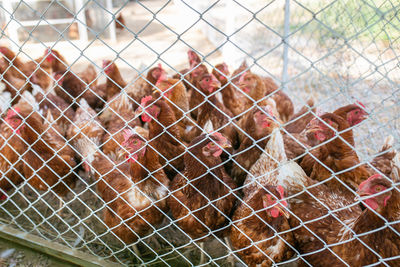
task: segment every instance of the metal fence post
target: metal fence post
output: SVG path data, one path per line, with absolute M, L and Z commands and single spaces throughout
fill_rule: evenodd
M 289 41 L 290 21 L 290 0 L 285 0 L 285 5 L 284 30 L 284 34 L 282 40 L 284 48 L 283 49 L 283 59 L 282 78 L 282 85 L 283 89 L 287 89 L 288 75 L 288 55 Z

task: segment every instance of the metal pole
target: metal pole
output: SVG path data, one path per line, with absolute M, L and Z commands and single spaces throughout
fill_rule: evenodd
M 288 55 L 289 41 L 290 21 L 290 0 L 286 0 L 285 2 L 285 6 L 284 27 L 284 35 L 282 41 L 284 46 L 283 53 L 283 59 L 282 80 L 282 85 L 283 89 L 287 89 L 288 75 L 287 68 L 288 70 Z
M 87 42 L 88 40 L 87 25 L 85 13 L 85 8 L 83 8 L 83 4 L 82 0 L 75 0 L 75 10 L 77 14 L 76 15 L 80 22 L 77 21 L 78 25 L 79 37 L 80 41 Z
M 111 0 L 107 0 L 106 3 L 106 7 L 108 11 L 112 13 L 112 14 L 111 14 L 107 13 L 110 20 L 111 20 L 111 25 L 110 23 L 109 28 L 110 40 L 113 42 L 117 41 L 116 40 L 116 23 L 114 18 L 113 20 L 113 14 L 115 15 L 113 12 L 113 5 Z

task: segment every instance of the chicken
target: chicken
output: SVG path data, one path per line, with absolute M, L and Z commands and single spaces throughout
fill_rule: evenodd
M 197 65 L 201 63 L 202 61 L 199 55 L 193 50 L 188 50 L 187 54 L 188 56 L 189 63 L 191 67 L 195 65 Z
M 39 105 L 39 108 L 46 114 L 49 110 L 52 116 L 58 125 L 61 129 L 61 133 L 64 137 L 73 120 L 75 115 L 75 112 L 71 106 L 67 103 L 60 97 L 55 94 L 51 91 L 46 94 L 40 87 L 36 85 L 32 85 L 33 89 L 32 93 L 36 101 Z
M 212 73 L 219 81 L 221 84 L 221 88 L 220 92 L 222 96 L 224 106 L 229 109 L 234 116 L 238 116 L 243 111 L 242 106 L 245 105 L 246 100 L 243 94 L 238 94 L 232 83 L 228 81 L 229 77 L 229 71 L 228 67 L 226 63 L 217 64 L 213 70 Z
M 167 211 L 168 211 L 167 200 L 169 181 L 159 163 L 158 157 L 158 153 L 151 148 L 151 145 L 147 145 L 147 138 L 134 131 L 125 131 L 125 140 L 123 144 L 124 148 L 120 153 L 126 155 L 126 160 L 120 163 L 116 166 L 114 162 L 104 155 L 99 151 L 95 152 L 94 156 L 91 163 L 94 175 L 98 181 L 97 186 L 98 193 L 106 204 L 106 208 L 104 211 L 104 222 L 127 246 L 137 241 L 138 237 L 142 236 L 150 232 L 155 227 L 162 222 Z
M 278 263 L 290 259 L 295 252 L 288 246 L 294 247 L 294 240 L 288 220 L 289 213 L 285 210 L 288 204 L 284 198 L 284 190 L 282 186 L 266 186 L 260 189 L 250 197 L 242 201 L 242 202 L 236 210 L 233 217 L 230 237 L 232 241 L 233 248 L 238 251 L 237 253 L 248 266 L 270 266 L 274 263 Z
M 122 76 L 116 64 L 110 60 L 103 60 L 103 66 L 104 72 L 107 76 L 106 87 L 106 94 L 105 96 L 107 100 L 111 99 L 113 96 L 121 92 L 126 86 L 127 85 Z
M 354 196 L 350 189 L 356 189 L 359 184 L 368 178 L 371 174 L 365 166 L 357 166 L 360 162 L 355 151 L 344 142 L 342 138 L 349 143 L 354 143 L 352 130 L 341 132 L 349 127 L 348 122 L 336 115 L 331 113 L 326 113 L 319 118 L 323 121 L 311 120 L 311 126 L 308 131 L 315 135 L 318 140 L 322 142 L 329 139 L 329 142 L 320 147 L 319 152 L 317 156 L 318 162 L 316 161 L 313 167 L 310 177 L 311 178 L 317 181 L 323 181 L 329 188 L 341 191 L 344 196 L 352 199 Z M 330 126 L 329 128 L 326 124 Z M 334 129 L 333 131 L 330 127 Z
M 133 99 L 134 105 L 134 109 L 136 109 L 139 105 L 142 98 L 146 96 L 151 95 L 153 90 L 154 86 L 160 78 L 160 76 L 162 81 L 166 76 L 167 75 L 164 69 L 159 65 L 156 67 L 154 67 L 149 70 L 145 78 L 138 77 L 132 85 L 127 87 L 125 90 L 128 95 Z
M 65 72 L 60 72 L 54 73 L 54 78 L 58 85 L 54 88 L 54 92 L 60 97 L 68 104 L 71 105 L 75 108 L 77 108 L 77 103 L 82 95 L 84 91 L 85 85 L 77 75 L 70 71 Z
M 3 55 L 4 66 L 10 66 L 9 70 L 8 70 L 10 74 L 11 75 L 22 80 L 26 80 L 30 75 L 31 73 L 26 72 L 25 68 L 24 70 L 23 68 L 24 64 L 10 48 L 4 46 L 0 46 L 0 51 Z M 1 71 L 3 72 L 5 69 Z
M 189 107 L 191 111 L 191 114 L 193 118 L 197 119 L 198 111 L 198 107 L 205 102 L 204 94 L 201 93 L 200 85 L 198 84 L 203 75 L 208 74 L 208 72 L 207 67 L 203 64 L 199 65 L 199 66 L 192 70 L 191 75 L 191 79 L 190 88 L 188 91 L 190 92 L 189 97 Z
M 82 71 L 78 74 L 85 84 L 89 86 L 93 86 L 97 85 L 97 73 L 94 66 L 90 64 Z
M 7 115 L 4 121 L 0 126 L 0 168 L 1 174 L 0 183 L 0 200 L 6 199 L 6 192 L 11 189 L 16 188 L 23 180 L 23 162 L 21 159 L 21 157 L 26 150 L 26 147 L 23 142 L 20 135 L 21 127 L 14 129 L 12 126 L 16 120 L 13 116 L 21 110 L 17 106 L 8 110 Z
M 297 243 L 297 248 L 303 256 L 303 265 L 320 266 L 343 266 L 342 258 L 350 266 L 364 266 L 379 261 L 378 257 L 389 258 L 398 254 L 399 243 L 397 235 L 388 227 L 383 227 L 386 223 L 377 217 L 369 208 L 373 209 L 390 222 L 399 220 L 398 215 L 398 192 L 390 182 L 376 174 L 369 178 L 358 186 L 358 193 L 368 208 L 362 212 L 357 202 L 347 196 L 347 193 L 336 187 L 331 187 L 328 183 L 318 184 L 307 176 L 297 163 L 288 160 L 284 152 L 283 140 L 279 130 L 275 130 L 268 144 L 267 152 L 269 156 L 264 157 L 264 165 L 259 165 L 258 171 L 254 170 L 254 177 L 250 179 L 253 183 L 248 183 L 249 187 L 248 193 L 254 192 L 260 185 L 267 184 L 281 185 L 288 194 L 289 209 L 291 214 L 289 222 Z M 397 266 L 397 262 L 388 262 L 391 266 Z M 377 196 L 371 196 L 379 191 L 384 193 Z M 379 254 L 377 255 L 368 248 L 372 249 Z M 366 242 L 362 245 L 359 240 Z M 396 224 L 391 225 L 398 229 Z M 383 241 L 386 246 L 381 246 Z M 363 180 L 358 178 L 353 180 Z M 358 236 L 353 236 L 354 232 Z
M 61 53 L 56 50 L 49 48 L 45 51 L 44 56 L 45 60 L 49 63 L 51 64 L 52 72 L 54 73 L 58 72 L 62 72 L 62 73 L 67 71 L 67 67 L 71 66 L 70 65 L 66 60 L 61 54 Z
M 240 118 L 237 123 L 238 129 L 239 127 L 238 132 L 239 142 L 242 143 L 245 138 L 249 136 L 251 129 L 249 128 L 247 129 L 249 121 L 253 120 L 254 110 L 255 110 L 253 106 L 249 106 L 247 110 L 242 112 Z M 268 114 L 273 118 L 276 123 L 282 124 L 282 122 L 279 118 L 279 114 L 276 109 L 276 105 L 275 101 L 271 98 L 268 98 L 261 104 L 255 106 L 261 107 L 265 107 L 264 108 L 268 110 Z
M 243 98 L 245 103 L 242 107 L 241 112 L 245 111 L 249 109 L 256 104 L 262 106 L 267 105 L 266 101 L 267 89 L 262 78 L 259 76 L 249 71 L 247 71 L 240 76 L 239 83 L 240 88 L 242 92 L 238 91 L 239 92 L 239 96 Z
M 368 113 L 360 108 L 359 106 L 355 105 L 347 105 L 336 110 L 332 113 L 342 118 L 342 119 L 347 121 L 348 130 L 351 131 L 352 127 L 353 126 L 359 123 L 367 118 Z M 320 152 L 320 147 L 310 150 L 311 154 L 308 154 L 303 157 L 301 161 L 301 165 L 304 170 L 306 174 L 310 176 L 313 169 L 314 164 L 316 164 L 314 157 L 317 157 Z M 314 146 L 320 142 L 315 134 L 310 131 L 307 137 L 310 141 Z M 347 142 L 354 147 L 354 138 L 350 138 Z M 344 123 L 342 126 L 346 126 Z
M 77 150 L 79 158 L 82 160 L 84 170 L 89 173 L 90 169 L 90 166 L 87 161 L 90 153 L 85 147 L 84 144 L 91 143 L 97 147 L 101 145 L 102 138 L 104 134 L 104 127 L 101 123 L 96 116 L 96 112 L 89 106 L 85 99 L 81 99 L 77 110 L 73 119 L 73 122 L 70 126 L 67 132 L 67 138 L 72 146 Z
M 90 97 L 93 93 L 93 89 L 90 89 L 91 86 L 95 87 L 94 79 L 96 79 L 97 75 L 92 65 L 89 65 L 85 70 L 79 73 L 75 73 L 71 71 L 61 72 L 55 72 L 54 77 L 58 84 L 55 88 L 55 92 L 58 96 L 62 98 L 69 104 L 73 104 L 74 107 L 76 107 L 76 103 L 82 98 L 89 95 Z M 92 101 L 94 99 L 89 97 L 90 104 L 95 105 L 91 107 L 96 109 L 97 103 Z
M 357 125 L 358 124 L 365 120 L 368 115 L 366 111 L 366 107 L 360 102 L 356 102 L 355 104 L 352 104 L 344 106 L 338 109 L 333 112 L 334 114 L 339 116 L 346 120 L 349 124 L 351 126 Z
M 166 75 L 161 75 L 156 83 L 155 91 L 163 92 L 163 97 L 166 98 L 166 102 L 169 104 L 175 115 L 175 117 L 178 121 L 179 130 L 182 137 L 185 138 L 187 125 L 190 125 L 189 120 L 189 113 L 188 115 L 189 107 L 188 98 L 186 89 L 183 83 L 176 79 L 171 79 L 166 77 Z M 161 68 L 161 65 L 158 66 Z
M 272 130 L 278 126 L 274 119 L 270 106 L 263 107 L 254 107 L 251 112 L 251 115 L 246 117 L 246 123 L 241 126 L 246 135 L 240 145 L 239 149 L 235 152 L 234 163 L 231 173 L 233 178 L 237 185 L 242 185 L 252 165 L 257 161 L 264 149 L 268 141 L 268 137 L 272 132 Z
M 236 187 L 234 183 L 222 166 L 218 166 L 221 162 L 220 156 L 223 152 L 223 148 L 230 147 L 228 140 L 216 131 L 215 133 L 210 135 L 204 134 L 194 139 L 189 146 L 190 153 L 185 153 L 185 168 L 183 174 L 178 174 L 173 180 L 170 187 L 171 195 L 168 199 L 168 204 L 178 226 L 193 239 L 198 239 L 202 240 L 209 235 L 210 230 L 219 235 L 224 234 L 223 231 L 228 222 L 228 217 L 233 210 L 236 198 L 232 191 Z M 200 262 L 204 264 L 204 257 L 203 253 Z
M 30 78 L 30 82 L 33 84 L 37 85 L 46 91 L 50 91 L 54 84 L 54 83 L 52 75 L 52 69 L 50 64 L 41 64 L 39 69 L 34 72 Z
M 266 147 L 265 151 L 251 169 L 246 181 L 243 190 L 245 199 L 252 197 L 259 189 L 269 185 L 278 186 L 282 186 L 288 197 L 287 199 L 290 215 L 289 222 L 296 241 L 296 249 L 299 249 L 302 255 L 308 254 L 302 257 L 312 266 L 339 266 L 334 264 L 321 264 L 325 259 L 334 257 L 329 250 L 324 244 L 341 237 L 340 232 L 346 219 L 355 219 L 361 212 L 360 206 L 354 204 L 353 198 L 344 197 L 340 190 L 330 188 L 325 184 L 318 184 L 307 176 L 299 165 L 293 161 L 288 161 L 286 154 L 282 135 L 278 127 L 273 132 Z
M 173 78 L 176 79 L 182 80 L 183 83 L 188 92 L 188 94 L 192 90 L 195 83 L 193 80 L 192 73 L 193 68 L 201 63 L 201 59 L 197 53 L 192 50 L 188 50 L 187 54 L 188 56 L 189 64 L 190 68 L 184 69 L 173 75 Z
M 315 99 L 311 98 L 307 101 L 307 104 L 300 109 L 297 113 L 292 115 L 289 119 L 288 122 L 285 127 L 285 130 L 290 133 L 301 133 L 306 127 L 311 120 L 315 117 L 314 114 L 316 114 L 316 109 L 314 106 L 314 100 Z
M 27 104 L 18 106 L 21 109 L 10 116 L 10 124 L 13 129 L 18 130 L 21 137 L 26 143 L 24 146 L 27 151 L 23 156 L 24 161 L 23 170 L 24 175 L 30 185 L 38 190 L 45 191 L 49 190 L 54 191 L 59 197 L 65 197 L 71 191 L 75 184 L 77 177 L 74 172 L 76 164 L 74 157 L 75 153 L 67 144 L 63 137 L 49 127 L 48 128 L 38 112 L 32 110 Z M 62 202 L 60 198 L 60 202 L 59 213 L 61 210 L 61 206 Z
M 49 65 L 47 62 L 43 60 L 43 57 L 38 58 L 38 59 L 26 62 L 22 62 L 14 52 L 9 48 L 4 46 L 0 46 L 0 51 L 6 59 L 5 60 L 7 64 L 11 65 L 9 70 L 12 76 L 13 76 L 24 81 L 29 80 L 30 76 L 34 73 L 42 72 L 40 69 L 46 69 Z
M 123 129 L 132 129 L 136 126 L 140 126 L 141 124 L 139 118 L 133 119 L 132 114 L 134 113 L 133 108 L 126 94 L 121 94 L 121 97 L 117 97 L 117 101 L 118 105 L 111 117 L 109 121 L 106 125 L 106 133 L 102 140 L 102 149 L 104 153 L 114 160 L 117 160 L 116 154 L 118 150 L 119 150 L 124 139 L 123 136 Z
M 12 100 L 12 104 L 14 104 L 18 102 L 23 92 L 31 90 L 31 86 L 29 82 L 25 79 L 21 79 L 17 77 L 13 76 L 11 72 L 7 70 L 8 66 L 8 64 L 4 58 L 0 58 L 0 73 L 2 76 L 2 81 L 5 85 L 5 89 L 9 92 L 11 93 Z
M 249 71 L 247 71 L 241 75 L 239 81 L 239 85 L 242 90 L 247 96 L 247 105 L 244 107 L 248 107 L 253 105 L 253 103 L 258 103 L 258 105 L 265 105 L 264 100 L 265 101 L 266 96 L 269 96 L 276 101 L 276 107 L 279 114 L 279 118 L 284 122 L 288 121 L 289 118 L 293 115 L 294 111 L 293 103 L 287 95 L 280 90 L 278 90 L 278 87 L 271 78 L 263 78 Z
M 122 17 L 122 13 L 119 13 L 118 17 L 117 17 L 115 25 L 117 29 L 118 29 L 122 30 L 126 28 L 126 24 L 123 15 Z
M 195 136 L 199 136 L 200 132 L 199 126 L 202 130 L 206 122 L 210 120 L 212 122 L 213 128 L 225 135 L 231 143 L 232 147 L 236 147 L 238 143 L 236 130 L 233 125 L 230 119 L 232 115 L 230 111 L 218 100 L 215 94 L 216 90 L 220 87 L 219 81 L 212 75 L 208 74 L 204 74 L 199 81 L 198 84 L 201 91 L 207 98 L 203 104 L 198 108 L 198 112 L 197 125 L 191 130 L 196 132 Z
M 294 112 L 294 106 L 291 100 L 287 94 L 283 92 L 282 88 L 278 88 L 280 87 L 269 77 L 265 77 L 263 80 L 266 88 L 266 94 L 269 95 L 273 94 L 270 96 L 274 99 L 277 104 L 277 108 L 281 118 L 283 122 L 287 122 Z
M 235 70 L 233 71 L 232 75 L 232 79 L 231 81 L 234 85 L 239 86 L 239 82 L 240 78 L 244 72 L 248 71 L 249 69 L 249 67 L 246 61 L 247 60 L 243 60 L 243 61 L 239 67 Z
M 385 140 L 383 145 L 379 152 L 377 154 L 370 163 L 372 168 L 368 165 L 366 165 L 366 168 L 371 172 L 369 173 L 374 173 L 375 171 L 372 167 L 373 167 L 382 172 L 385 176 L 389 177 L 392 173 L 393 165 L 392 163 L 396 154 L 396 150 L 393 149 L 394 141 L 394 140 L 393 136 L 388 136 Z
M 169 177 L 173 176 L 177 171 L 181 171 L 184 167 L 183 156 L 186 149 L 186 145 L 182 140 L 176 121 L 174 113 L 168 104 L 162 99 L 158 93 L 154 93 L 154 97 L 150 96 L 144 97 L 141 102 L 141 106 L 137 109 L 136 114 L 144 113 L 141 116 L 143 122 L 147 122 L 149 126 L 149 136 L 150 140 L 155 141 L 155 149 L 161 154 L 160 159 L 161 164 Z
M 397 237 L 400 230 L 399 217 L 400 195 L 398 185 L 394 185 L 400 180 L 389 180 L 377 174 L 370 177 L 359 186 L 357 193 L 360 199 L 366 208 L 357 218 L 348 223 L 348 228 L 342 229 L 342 234 L 337 241 L 343 243 L 333 247 L 333 251 L 349 266 L 364 266 L 382 263 L 382 258 L 388 266 L 396 266 L 400 265 L 400 259 L 397 257 L 400 252 L 400 239 Z M 388 222 L 397 222 L 387 227 Z
M 293 159 L 297 161 L 298 163 L 302 161 L 304 157 L 308 155 L 308 150 L 312 147 L 309 145 L 314 143 L 312 138 L 311 140 L 307 137 L 305 132 L 299 133 L 291 133 L 287 132 L 283 134 L 283 136 L 285 147 L 286 152 L 288 159 Z

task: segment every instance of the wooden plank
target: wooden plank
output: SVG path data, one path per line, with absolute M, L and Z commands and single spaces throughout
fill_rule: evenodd
M 114 263 L 86 253 L 68 247 L 55 242 L 48 241 L 42 238 L 13 228 L 9 226 L 4 225 L 0 225 L 0 238 L 7 240 L 25 247 L 27 247 L 61 260 L 67 262 L 81 266 L 95 267 L 102 266 L 100 267 L 107 266 L 113 267 L 116 266 L 121 266 L 120 264 Z

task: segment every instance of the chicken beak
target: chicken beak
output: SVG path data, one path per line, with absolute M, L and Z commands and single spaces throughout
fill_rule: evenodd
M 248 85 L 243 81 L 241 82 L 239 82 L 238 85 L 240 88 L 245 87 Z
M 134 117 L 139 117 L 140 116 L 142 112 L 142 108 L 140 107 L 138 107 L 134 112 Z
M 305 132 L 306 133 L 313 133 L 319 131 L 320 131 L 320 127 L 317 125 L 310 125 L 306 127 Z
M 285 209 L 278 205 L 277 207 L 276 205 L 276 207 L 285 218 L 289 219 L 290 215 Z
M 357 193 L 357 195 L 354 199 L 354 201 L 360 201 L 366 198 L 372 194 L 366 192 L 360 191 L 355 192 Z
M 120 149 L 120 151 L 118 153 L 118 158 L 121 158 L 128 154 L 128 151 L 124 149 Z
M 368 117 L 369 115 L 370 114 L 364 111 L 360 118 L 362 120 L 366 120 Z
M 226 141 L 223 145 L 222 147 L 225 149 L 230 148 L 232 147 L 231 143 L 227 140 Z
M 211 87 L 216 88 L 220 88 L 221 87 L 221 83 L 217 80 L 216 79 L 212 81 L 210 85 Z

